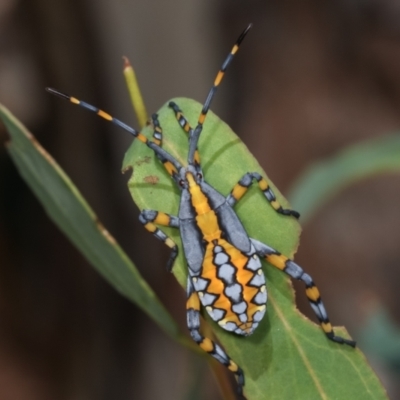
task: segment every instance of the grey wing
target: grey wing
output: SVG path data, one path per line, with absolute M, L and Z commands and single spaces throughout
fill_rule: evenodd
M 248 235 L 246 231 L 234 210 L 231 208 L 227 202 L 226 202 L 215 211 L 222 230 L 225 236 L 226 240 L 242 252 L 246 253 L 250 252 L 251 248 L 251 243 Z
M 199 274 L 202 266 L 204 255 L 204 248 L 203 239 L 201 234 L 196 224 L 194 219 L 188 219 L 184 220 L 180 220 L 180 231 L 183 248 L 188 265 L 189 270 L 192 276 L 195 276 Z

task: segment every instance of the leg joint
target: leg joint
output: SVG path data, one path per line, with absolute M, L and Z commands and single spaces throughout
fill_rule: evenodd
M 156 217 L 158 213 L 157 211 L 153 210 L 142 210 L 139 216 L 139 220 L 142 224 L 146 224 L 148 222 L 153 222 Z

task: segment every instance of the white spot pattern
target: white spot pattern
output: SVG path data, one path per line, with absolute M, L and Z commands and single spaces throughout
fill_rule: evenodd
M 253 316 L 253 321 L 258 323 L 259 322 L 261 321 L 265 313 L 265 308 L 264 310 L 260 310 L 256 312 Z
M 263 285 L 265 285 L 265 278 L 263 274 L 261 274 L 261 275 L 257 272 L 250 282 L 249 281 L 250 285 L 251 285 L 259 287 Z M 261 270 L 262 269 L 258 270 L 261 271 Z
M 206 289 L 209 283 L 208 281 L 204 279 L 199 277 L 196 282 L 193 278 L 193 284 L 195 288 L 196 291 L 202 291 Z
M 237 314 L 240 314 L 244 312 L 247 308 L 247 304 L 243 301 L 237 304 L 235 304 L 232 306 L 232 310 Z
M 257 255 L 255 259 L 252 255 L 252 257 L 250 257 L 246 266 L 247 269 L 254 271 L 259 270 L 257 269 L 261 268 L 261 263 Z
M 217 296 L 208 293 L 204 293 L 204 294 L 200 299 L 203 306 L 207 306 L 212 304 L 215 300 Z
M 209 313 L 211 317 L 214 321 L 218 321 L 222 319 L 225 314 L 225 311 L 220 309 L 214 309 L 210 312 Z
M 217 271 L 217 276 L 225 281 L 229 284 L 230 284 L 234 283 L 235 273 L 236 270 L 235 269 L 232 265 L 228 264 L 224 264 L 220 266 Z
M 237 329 L 237 325 L 235 323 L 231 322 L 226 322 L 228 323 L 222 324 L 221 325 L 225 330 L 230 331 L 235 331 L 233 330 Z
M 218 252 L 214 258 L 214 264 L 219 266 L 220 265 L 227 263 L 229 260 L 229 258 L 227 254 L 222 252 Z
M 246 314 L 244 313 L 242 314 L 240 314 L 239 317 L 240 321 L 243 323 L 247 322 L 248 319 Z
M 257 304 L 260 305 L 262 305 L 266 303 L 267 299 L 267 293 L 264 289 L 264 291 L 259 291 L 255 297 L 254 297 L 252 301 Z
M 240 284 L 236 283 L 226 287 L 224 291 L 226 296 L 231 300 L 234 302 L 238 302 L 240 301 L 240 297 L 242 290 L 242 288 Z

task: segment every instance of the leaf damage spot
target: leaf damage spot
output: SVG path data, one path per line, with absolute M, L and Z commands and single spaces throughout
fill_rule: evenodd
M 115 239 L 104 226 L 97 217 L 96 217 L 94 221 L 99 231 L 106 239 L 109 242 L 113 245 L 117 245 L 117 243 Z
M 147 164 L 150 163 L 150 162 L 152 158 L 150 156 L 146 156 L 142 158 L 135 162 L 135 165 L 139 166 L 145 163 Z
M 156 185 L 159 181 L 159 179 L 158 177 L 153 175 L 150 175 L 145 177 L 144 176 L 143 181 L 146 183 L 148 183 L 152 185 Z

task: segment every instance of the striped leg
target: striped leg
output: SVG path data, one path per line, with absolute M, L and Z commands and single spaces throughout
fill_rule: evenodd
M 153 142 L 154 142 L 161 147 L 162 145 L 163 134 L 162 129 L 159 123 L 158 119 L 158 115 L 155 113 L 153 114 L 152 115 L 152 123 L 154 128 L 153 135 Z
M 162 241 L 169 247 L 172 249 L 170 257 L 167 263 L 167 270 L 171 272 L 174 262 L 178 254 L 178 248 L 174 241 L 158 228 L 157 228 L 155 224 L 177 228 L 179 228 L 179 217 L 169 215 L 165 213 L 152 210 L 142 210 L 139 216 L 139 220 L 149 232 L 150 232 L 158 239 Z
M 193 339 L 200 347 L 203 350 L 212 356 L 236 375 L 237 379 L 239 395 L 245 398 L 243 395 L 244 377 L 242 369 L 234 362 L 230 358 L 221 347 L 210 339 L 201 335 L 199 330 L 200 326 L 200 301 L 198 295 L 193 286 L 191 281 L 191 277 L 189 275 L 187 286 L 187 326 Z
M 154 128 L 153 135 L 153 142 L 157 144 L 157 145 L 161 147 L 162 146 L 163 136 L 163 132 L 160 124 L 158 120 L 158 116 L 155 112 L 153 115 L 152 113 L 152 124 Z M 162 162 L 164 167 L 168 173 L 171 177 L 175 178 L 177 174 L 177 170 L 173 163 L 161 154 L 156 154 L 157 158 Z
M 320 296 L 319 290 L 312 280 L 311 276 L 304 272 L 302 268 L 294 262 L 270 247 L 252 238 L 251 240 L 255 247 L 258 255 L 263 258 L 275 267 L 281 270 L 293 278 L 304 282 L 306 286 L 306 294 L 311 306 L 319 321 L 322 329 L 328 338 L 333 341 L 342 344 L 346 344 L 355 347 L 356 343 L 355 341 L 343 338 L 339 336 L 335 336 L 332 326 L 330 322 L 324 305 Z
M 227 197 L 227 202 L 233 207 L 243 196 L 247 191 L 252 184 L 254 179 L 256 180 L 260 189 L 263 193 L 265 197 L 274 209 L 279 213 L 285 215 L 290 215 L 299 218 L 300 214 L 296 211 L 288 209 L 284 209 L 276 199 L 275 195 L 268 183 L 261 175 L 256 172 L 251 173 L 246 173 L 239 181 L 234 187 L 231 192 Z
M 189 134 L 189 132 L 193 130 L 192 128 L 183 114 L 181 109 L 180 109 L 176 103 L 171 101 L 172 102 L 169 102 L 168 106 L 173 109 L 174 112 L 177 120 L 179 124 L 185 132 Z

